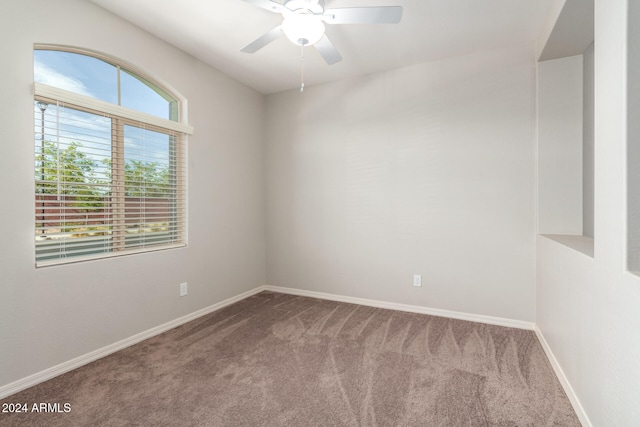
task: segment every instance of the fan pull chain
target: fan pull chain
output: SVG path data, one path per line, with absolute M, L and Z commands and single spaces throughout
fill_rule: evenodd
M 302 44 L 301 47 L 301 54 L 300 67 L 301 85 L 300 92 L 304 92 L 304 44 Z

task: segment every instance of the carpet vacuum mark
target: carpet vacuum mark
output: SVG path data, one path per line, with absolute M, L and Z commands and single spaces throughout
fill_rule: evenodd
M 269 292 L 263 292 L 5 399 L 1 403 L 70 403 L 71 412 L 0 414 L 0 426 L 122 426 L 126 425 L 155 426 L 580 426 L 579 422 L 534 333 L 530 331 Z

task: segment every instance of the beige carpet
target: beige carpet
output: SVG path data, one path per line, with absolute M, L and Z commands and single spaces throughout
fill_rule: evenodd
M 58 403 L 61 411 L 68 402 L 71 412 L 52 413 L 0 414 L 0 425 L 7 426 L 370 426 L 575 426 L 580 424 L 533 332 L 449 319 L 268 292 L 264 292 L 3 400 L 2 403 Z

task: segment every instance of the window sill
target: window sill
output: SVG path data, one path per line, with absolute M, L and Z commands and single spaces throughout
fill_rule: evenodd
M 37 261 L 35 267 L 38 268 L 71 264 L 88 261 L 92 261 L 115 258 L 125 256 L 144 254 L 186 247 L 186 243 L 175 243 L 177 244 L 161 245 L 150 247 L 131 250 L 118 251 L 95 255 L 70 257 L 66 258 L 62 258 L 46 261 Z
M 542 234 L 540 235 L 572 249 L 579 252 L 592 258 L 594 257 L 594 239 L 590 237 L 575 235 L 547 234 Z

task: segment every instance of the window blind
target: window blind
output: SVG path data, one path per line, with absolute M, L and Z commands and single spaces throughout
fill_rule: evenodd
M 133 118 L 94 109 L 89 106 L 70 103 L 36 93 L 34 104 L 35 241 L 36 265 L 40 266 L 120 255 L 185 245 L 186 209 L 184 135 L 173 126 L 159 126 L 157 118 L 151 123 L 138 120 L 140 115 Z

